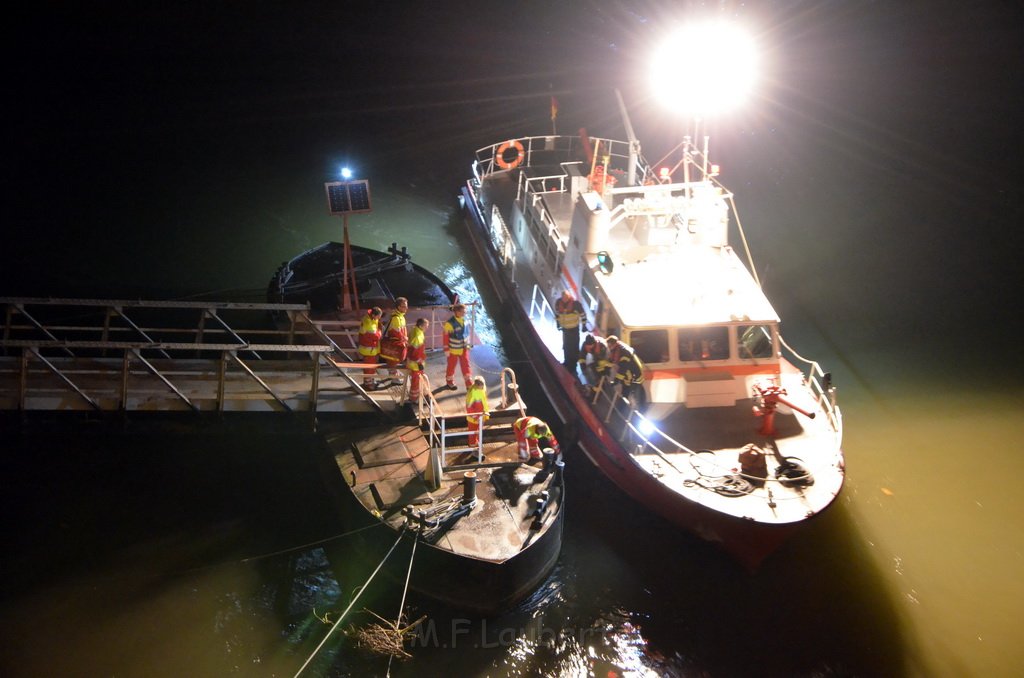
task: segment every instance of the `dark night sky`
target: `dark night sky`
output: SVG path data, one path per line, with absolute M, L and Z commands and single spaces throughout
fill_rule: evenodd
M 584 125 L 602 135 L 623 136 L 618 114 L 606 93 L 620 86 L 651 160 L 678 132 L 647 101 L 639 74 L 654 36 L 684 10 L 734 14 L 751 23 L 765 52 L 765 75 L 756 103 L 722 123 L 716 139 L 731 185 L 781 236 L 758 243 L 770 270 L 809 264 L 807 278 L 830 277 L 872 293 L 860 301 L 851 293 L 843 311 L 869 319 L 871 300 L 884 298 L 895 313 L 912 312 L 911 324 L 966 319 L 999 326 L 1012 292 L 1020 287 L 1022 121 L 1024 112 L 1024 12 L 1016 2 L 561 2 L 532 2 L 106 3 L 86 9 L 45 2 L 10 18 L 5 29 L 7 161 L 3 169 L 8 243 L 24 241 L 0 254 L 0 293 L 30 294 L 22 283 L 41 256 L 100 237 L 96 224 L 119 220 L 145 224 L 145 214 L 109 190 L 131 175 L 153 174 L 151 200 L 167 211 L 176 207 L 159 188 L 165 166 L 187 177 L 189 163 L 230 163 L 245 145 L 249 163 L 307 166 L 331 153 L 357 153 L 373 142 L 379 172 L 397 171 L 410 154 L 431 156 L 445 182 L 463 176 L 471 150 L 502 137 L 544 132 L 549 92 L 558 93 L 562 132 Z M 783 248 L 795 238 L 819 242 L 810 261 L 793 262 Z M 799 292 L 804 303 L 817 303 L 814 284 Z

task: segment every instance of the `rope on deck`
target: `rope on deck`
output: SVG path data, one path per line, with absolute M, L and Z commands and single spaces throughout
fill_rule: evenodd
M 306 669 L 325 644 L 332 634 L 335 632 L 362 594 L 378 573 L 397 546 L 403 537 L 405 532 L 405 527 L 404 525 L 395 542 L 367 580 L 358 588 L 358 592 L 329 631 L 305 661 L 295 674 L 296 678 Z

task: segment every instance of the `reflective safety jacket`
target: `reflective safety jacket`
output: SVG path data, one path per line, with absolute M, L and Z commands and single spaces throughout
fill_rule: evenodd
M 556 319 L 560 330 L 578 330 L 585 317 L 584 310 L 580 302 L 575 299 L 567 299 L 560 297 L 555 304 Z
M 382 338 L 380 353 L 385 360 L 396 362 L 404 361 L 408 342 L 405 314 L 395 310 L 391 316 L 388 322 Z
M 409 369 L 420 369 L 420 365 L 425 362 L 426 356 L 425 335 L 421 327 L 412 326 L 408 342 L 409 349 L 407 355 L 408 364 Z
M 380 350 L 379 346 L 381 337 L 381 332 L 379 318 L 374 318 L 368 309 L 366 316 L 365 314 L 362 319 L 358 336 L 358 353 L 363 356 L 374 356 L 379 354 Z
M 526 416 L 516 420 L 513 425 L 513 430 L 517 441 L 528 445 L 532 447 L 539 447 L 538 442 L 541 439 L 548 439 L 552 448 L 559 453 L 559 448 L 558 443 L 552 431 L 548 427 L 546 432 L 542 434 L 536 430 L 541 426 L 546 426 L 544 421 L 536 417 L 530 416 Z
M 478 425 L 479 421 L 476 415 L 482 414 L 485 421 L 489 418 L 489 405 L 486 390 L 485 388 L 472 387 L 467 392 L 466 400 L 467 418 L 467 422 L 470 427 L 474 427 Z
M 461 355 L 467 347 L 465 332 L 466 326 L 464 318 L 460 319 L 453 315 L 444 323 L 443 342 L 444 350 L 448 352 L 452 355 Z

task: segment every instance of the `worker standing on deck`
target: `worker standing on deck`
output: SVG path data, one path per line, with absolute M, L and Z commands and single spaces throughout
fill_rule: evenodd
M 408 309 L 408 300 L 404 297 L 395 298 L 396 307 L 384 328 L 381 343 L 380 355 L 388 366 L 389 370 L 389 375 L 392 381 L 400 381 L 398 365 L 405 360 L 408 344 L 408 338 L 405 315 Z
M 472 386 L 472 380 L 470 375 L 469 356 L 470 347 L 466 331 L 465 312 L 465 306 L 457 302 L 452 308 L 453 315 L 445 323 L 443 329 L 443 346 L 447 361 L 445 377 L 446 377 L 446 387 L 451 390 L 456 390 L 454 375 L 456 364 L 460 366 L 467 390 Z
M 646 405 L 646 395 L 643 385 L 645 380 L 643 373 L 644 368 L 643 363 L 633 348 L 613 335 L 608 337 L 607 342 L 609 347 L 611 362 L 616 368 L 615 378 L 622 386 L 622 395 L 628 399 L 633 396 L 639 408 Z
M 361 321 L 357 342 L 358 342 L 357 350 L 361 357 L 363 363 L 377 365 L 380 352 L 380 340 L 382 335 L 380 325 L 380 320 L 383 311 L 378 307 L 374 307 L 367 310 Z M 368 368 L 363 370 L 363 389 L 372 390 L 376 389 L 376 383 L 375 378 L 376 368 Z
M 487 388 L 483 376 L 475 376 L 466 394 L 467 426 L 469 430 L 468 441 L 469 446 L 477 446 L 480 441 L 479 432 L 481 420 L 485 422 L 489 417 L 489 405 L 487 397 Z
M 587 366 L 588 357 L 592 359 L 592 366 L 598 378 L 606 378 L 610 376 L 611 368 L 610 355 L 608 345 L 604 338 L 588 334 L 584 340 L 578 362 L 583 367 Z
M 422 374 L 425 367 L 426 353 L 426 330 L 429 326 L 429 319 L 419 317 L 410 333 L 408 342 L 407 365 L 410 375 L 410 384 L 409 400 L 414 403 L 418 403 L 421 390 Z
M 542 449 L 551 447 L 557 455 L 560 452 L 557 440 L 545 422 L 537 417 L 526 416 L 518 419 L 513 423 L 513 430 L 518 446 L 520 460 L 534 460 L 542 458 Z
M 576 373 L 580 347 L 580 327 L 585 324 L 586 317 L 582 305 L 574 296 L 570 290 L 566 289 L 555 303 L 555 311 L 557 324 L 562 333 L 563 341 L 563 364 L 572 374 Z

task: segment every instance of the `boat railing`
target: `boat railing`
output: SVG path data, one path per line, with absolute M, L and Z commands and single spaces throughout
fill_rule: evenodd
M 593 149 L 597 149 L 600 157 L 609 156 L 610 170 L 627 172 L 630 155 L 630 145 L 628 141 L 623 141 L 592 137 L 585 140 L 580 136 L 558 135 L 545 135 L 504 140 L 477 150 L 473 167 L 474 176 L 481 181 L 491 174 L 521 167 L 546 166 L 557 166 L 566 161 L 577 161 L 595 154 Z M 523 159 L 522 163 L 506 162 L 507 167 L 502 167 L 497 160 L 502 155 L 498 152 L 509 144 L 518 142 L 523 148 Z M 646 177 L 649 171 L 642 158 L 638 158 L 638 176 Z
M 530 215 L 534 216 L 539 224 L 544 228 L 543 233 L 546 237 L 547 242 L 555 243 L 557 256 L 564 256 L 565 248 L 561 234 L 555 221 L 548 211 L 544 198 L 545 191 L 542 183 L 537 183 L 522 173 L 517 195 L 517 200 L 525 197 L 524 203 Z
M 492 215 L 489 232 L 492 243 L 499 256 L 502 266 L 509 272 L 512 282 L 515 283 L 515 269 L 516 249 L 515 242 L 498 206 L 494 205 L 492 209 Z
M 550 325 L 555 322 L 555 314 L 547 299 L 541 290 L 539 285 L 534 285 L 531 297 L 529 316 L 534 323 L 542 323 L 541 326 Z
M 785 349 L 785 357 L 802 364 L 803 377 L 814 395 L 818 407 L 826 413 L 831 427 L 841 441 L 843 432 L 841 411 L 837 403 L 835 387 L 832 383 L 831 374 L 824 371 L 818 362 L 805 358 L 795 351 L 780 334 L 779 338 L 781 346 Z

